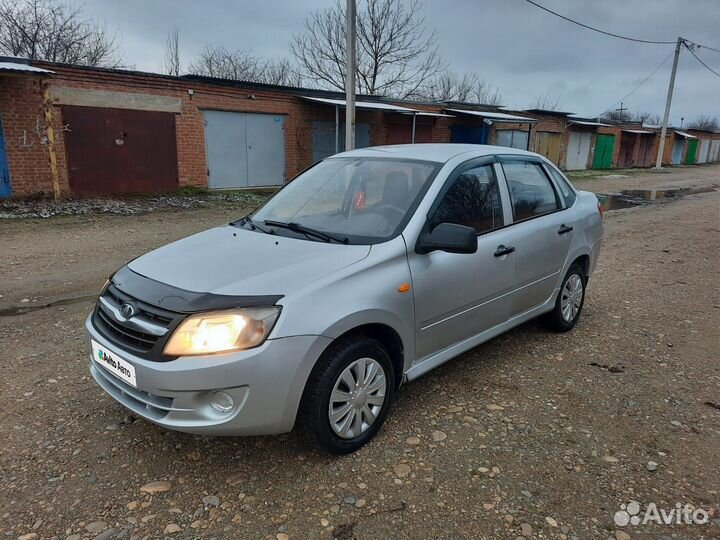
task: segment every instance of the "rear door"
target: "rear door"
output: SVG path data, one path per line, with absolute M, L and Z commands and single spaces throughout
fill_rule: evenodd
M 505 216 L 508 211 L 506 191 L 503 195 L 493 164 L 493 158 L 481 158 L 463 164 L 451 174 L 429 213 L 425 230 L 429 231 L 440 223 L 453 223 L 474 227 L 478 236 L 478 251 L 473 254 L 456 254 L 439 251 L 423 254 L 415 253 L 413 244 L 408 246 L 408 259 L 412 276 L 415 304 L 416 336 L 416 357 L 420 360 L 503 322 L 507 319 L 510 307 L 508 294 L 512 287 L 515 261 L 512 255 L 495 256 L 499 246 L 507 243 L 511 233 L 505 226 Z
M 541 160 L 522 156 L 500 157 L 501 169 L 508 187 L 512 216 L 512 224 L 508 229 L 512 236 L 507 240 L 515 250 L 513 254 L 515 259 L 514 286 L 511 296 L 510 315 L 515 316 L 541 305 L 551 297 L 556 286 L 569 251 L 575 227 L 565 209 L 568 204 L 565 198 Z M 567 201 L 573 201 L 574 192 L 565 187 L 570 192 Z

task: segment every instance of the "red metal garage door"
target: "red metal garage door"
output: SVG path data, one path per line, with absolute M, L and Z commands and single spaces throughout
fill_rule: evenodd
M 177 155 L 174 114 L 170 113 L 92 107 L 62 106 L 63 122 L 70 130 L 65 132 L 65 140 L 70 186 L 74 193 L 97 194 L 121 193 L 160 192 L 174 191 L 178 186 Z
M 412 142 L 412 123 L 389 123 L 387 126 L 387 144 L 406 144 Z M 415 143 L 430 143 L 432 140 L 432 125 L 428 124 L 423 124 L 417 123 L 415 131 Z

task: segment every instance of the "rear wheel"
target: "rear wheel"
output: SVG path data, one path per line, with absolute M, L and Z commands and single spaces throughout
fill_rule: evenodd
M 577 264 L 573 264 L 568 271 L 563 281 L 553 310 L 544 316 L 543 320 L 547 327 L 558 332 L 566 332 L 572 329 L 580 318 L 584 302 L 587 279 L 581 266 Z
M 323 355 L 311 374 L 306 387 L 301 405 L 300 417 L 304 430 L 313 441 L 330 452 L 340 454 L 353 452 L 370 440 L 379 430 L 386 418 L 394 392 L 394 375 L 392 363 L 387 352 L 379 342 L 365 337 L 357 336 L 344 339 L 332 345 Z

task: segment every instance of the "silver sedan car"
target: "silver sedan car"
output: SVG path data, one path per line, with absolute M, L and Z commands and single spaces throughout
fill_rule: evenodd
M 424 144 L 367 148 L 335 155 L 307 169 L 254 211 L 232 223 L 177 241 L 133 260 L 110 277 L 86 323 L 92 377 L 107 393 L 139 416 L 167 428 L 195 433 L 222 435 L 278 434 L 300 426 L 317 444 L 334 453 L 352 452 L 370 440 L 382 426 L 398 388 L 450 359 L 536 316 L 558 332 L 570 331 L 580 318 L 589 277 L 596 264 L 603 234 L 601 213 L 595 195 L 576 190 L 554 165 L 535 153 L 495 146 Z

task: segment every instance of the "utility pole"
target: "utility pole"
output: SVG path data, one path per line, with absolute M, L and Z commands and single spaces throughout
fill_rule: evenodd
M 668 90 L 665 109 L 662 126 L 655 169 L 662 169 L 662 160 L 665 144 L 672 98 L 679 57 L 680 49 L 683 42 L 683 37 L 678 37 L 674 55 L 674 59 L 671 74 Z
M 346 78 L 345 82 L 346 98 L 346 150 L 351 150 L 355 148 L 355 75 L 356 53 L 356 0 L 347 0 L 346 15 Z

